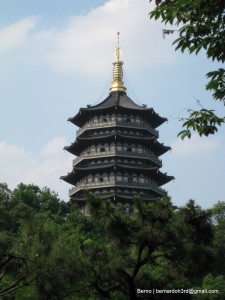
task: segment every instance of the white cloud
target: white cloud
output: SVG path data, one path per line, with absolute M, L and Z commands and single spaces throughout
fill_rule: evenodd
M 49 142 L 45 145 L 44 146 L 41 151 L 41 155 L 45 157 L 57 157 L 59 156 L 59 152 L 61 152 L 61 151 L 67 143 L 67 141 L 66 137 L 58 137 L 53 140 Z
M 218 148 L 219 144 L 219 140 L 215 138 L 206 138 L 200 137 L 196 135 L 193 135 L 190 140 L 188 139 L 180 140 L 182 139 L 177 139 L 173 145 L 172 146 L 173 152 L 176 154 L 185 154 L 183 155 L 190 154 L 201 154 L 210 152 L 215 149 Z
M 27 18 L 4 29 L 3 32 L 4 36 L 8 36 L 8 31 L 21 32 L 15 40 L 15 34 L 12 34 L 12 41 L 5 39 L 5 50 L 18 45 L 24 45 L 27 51 L 24 51 L 25 59 L 47 64 L 59 71 L 70 71 L 75 72 L 94 73 L 109 69 L 109 62 L 113 60 L 113 54 L 116 44 L 116 32 L 121 31 L 121 46 L 124 51 L 124 60 L 129 61 L 129 65 L 133 68 L 140 68 L 152 64 L 170 62 L 174 56 L 174 52 L 170 44 L 170 39 L 163 40 L 160 27 L 155 21 L 150 21 L 148 14 L 152 6 L 147 1 L 133 0 L 109 0 L 103 5 L 85 15 L 77 16 L 72 16 L 67 24 L 64 28 L 54 28 L 31 31 L 35 24 L 35 20 L 31 18 Z
M 10 145 L 4 142 L 0 142 L 0 165 L 1 175 L 0 182 L 6 182 L 10 188 L 14 188 L 21 182 L 28 184 L 31 183 L 36 184 L 41 187 L 47 186 L 59 193 L 62 198 L 66 200 L 69 198 L 67 197 L 69 186 L 65 183 L 60 183 L 59 177 L 62 175 L 66 175 L 68 171 L 72 170 L 72 157 L 62 151 L 63 147 L 67 144 L 66 138 L 62 137 L 58 137 L 48 143 L 37 153 L 33 153 L 17 145 Z
M 115 0 L 113 1 L 109 1 L 104 4 L 100 9 L 101 10 L 107 12 L 116 12 L 120 10 L 128 8 L 130 3 L 132 2 L 128 0 Z
M 29 35 L 32 29 L 35 27 L 37 19 L 36 17 L 28 17 L 5 28 L 4 29 L 0 29 L 0 42 L 1 40 L 0 47 L 0 54 L 8 53 L 10 51 L 18 48 L 19 47 L 23 47 L 27 46 L 28 40 Z

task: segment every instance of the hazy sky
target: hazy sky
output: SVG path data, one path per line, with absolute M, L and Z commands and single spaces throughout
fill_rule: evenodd
M 148 13 L 152 8 L 148 0 L 112 0 L 106 1 L 80 0 L 38 0 L 0 0 L 0 99 L 1 103 L 0 118 L 0 182 L 6 182 L 11 189 L 21 182 L 38 184 L 40 187 L 47 186 L 56 191 L 62 199 L 68 201 L 68 191 L 71 186 L 64 182 L 60 182 L 59 177 L 71 171 L 73 156 L 63 151 L 63 147 L 73 142 L 77 128 L 73 125 L 67 122 L 68 117 L 74 116 L 81 107 L 101 101 L 107 96 L 112 74 L 113 53 L 116 45 L 116 32 L 121 31 L 121 42 L 128 95 L 139 104 L 146 104 L 162 116 L 168 118 L 168 122 L 159 127 L 160 135 L 159 141 L 172 147 L 172 151 L 162 156 L 163 164 L 162 171 L 174 176 L 176 180 L 164 186 L 171 196 L 175 205 L 183 205 L 190 199 L 195 199 L 198 204 L 206 208 L 219 201 L 225 201 L 225 129 L 223 128 L 214 136 L 207 138 L 194 137 L 190 140 L 182 141 L 176 137 L 181 128 L 180 118 L 186 116 L 185 108 L 197 108 L 196 99 L 200 100 L 204 107 L 215 109 L 220 116 L 224 115 L 224 106 L 211 100 L 211 94 L 205 91 L 206 73 L 217 68 L 220 64 L 214 64 L 207 60 L 204 53 L 197 56 L 175 52 L 172 42 L 177 36 L 162 38 L 162 24 L 149 19 Z

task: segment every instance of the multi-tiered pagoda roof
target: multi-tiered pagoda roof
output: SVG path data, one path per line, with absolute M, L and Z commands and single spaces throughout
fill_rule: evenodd
M 165 191 L 160 187 L 175 178 L 161 172 L 162 162 L 159 157 L 171 148 L 166 146 L 158 141 L 159 134 L 156 128 L 163 124 L 167 119 L 159 116 L 153 108 L 149 108 L 145 105 L 139 105 L 127 96 L 125 87 L 123 81 L 123 72 L 122 67 L 123 63 L 120 59 L 121 53 L 118 45 L 116 52 L 117 60 L 113 63 L 114 67 L 113 78 L 108 97 L 100 103 L 94 106 L 89 105 L 85 108 L 80 108 L 79 112 L 73 117 L 68 119 L 70 122 L 79 127 L 76 136 L 76 140 L 69 146 L 64 149 L 76 156 L 73 161 L 73 166 L 72 171 L 65 176 L 60 178 L 74 186 L 69 191 L 70 200 L 81 206 L 85 205 L 85 191 L 86 189 L 104 199 L 108 199 L 119 202 L 130 202 L 135 195 L 144 201 L 162 197 Z

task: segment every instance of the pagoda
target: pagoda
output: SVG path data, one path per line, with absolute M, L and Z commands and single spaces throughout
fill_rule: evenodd
M 80 108 L 79 112 L 73 117 L 67 120 L 79 127 L 76 133 L 76 140 L 69 146 L 64 147 L 65 150 L 76 156 L 73 161 L 73 167 L 71 172 L 60 178 L 74 186 L 69 191 L 69 195 L 71 203 L 75 203 L 84 208 L 86 202 L 85 189 L 103 199 L 110 199 L 116 202 L 131 202 L 136 195 L 143 201 L 148 201 L 162 197 L 166 192 L 160 187 L 175 178 L 161 172 L 162 162 L 159 157 L 168 151 L 170 147 L 166 146 L 158 141 L 159 134 L 157 128 L 167 120 L 156 113 L 153 108 L 149 108 L 145 105 L 139 105 L 129 98 L 126 92 L 126 88 L 123 81 L 123 63 L 120 59 L 121 53 L 118 33 L 118 44 L 115 52 L 116 60 L 113 64 L 113 80 L 110 88 L 108 97 L 100 103 L 93 106 L 89 105 L 85 108 Z

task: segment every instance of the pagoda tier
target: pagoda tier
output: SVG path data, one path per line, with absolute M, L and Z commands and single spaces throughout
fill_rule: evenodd
M 99 133 L 95 132 L 95 133 L 89 136 L 79 136 L 76 141 L 69 146 L 64 147 L 64 149 L 73 154 L 77 156 L 81 156 L 90 153 L 88 152 L 94 153 L 100 151 L 102 152 L 111 150 L 111 148 L 115 149 L 115 143 L 118 145 L 127 145 L 123 146 L 124 150 L 131 151 L 129 152 L 134 152 L 138 150 L 140 152 L 146 152 L 151 150 L 155 155 L 159 156 L 167 152 L 171 148 L 162 144 L 157 141 L 156 137 L 148 135 L 144 135 L 132 133 L 121 133 L 114 130 L 109 133 Z
M 136 178 L 135 181 L 142 181 L 141 178 L 152 178 L 158 182 L 159 186 L 161 186 L 169 182 L 173 177 L 167 175 L 161 172 L 157 167 L 147 166 L 142 165 L 140 170 L 140 165 L 133 165 L 127 164 L 123 162 L 122 163 L 111 161 L 113 162 L 97 164 L 95 165 L 92 164 L 75 167 L 72 172 L 65 176 L 63 176 L 63 180 L 71 184 L 72 184 L 76 181 L 77 183 L 82 175 L 83 181 L 81 182 L 86 182 L 88 179 L 88 175 L 92 182 L 98 181 L 99 178 L 105 178 L 106 182 L 109 177 L 111 172 L 115 173 L 115 177 L 121 176 L 121 181 L 125 181 L 121 174 L 125 172 L 132 174 L 133 177 Z M 89 176 L 90 172 L 94 171 L 98 171 L 96 173 L 98 174 L 96 178 L 93 176 Z
M 76 133 L 76 140 L 69 146 L 64 147 L 64 149 L 76 156 L 73 161 L 71 172 L 60 178 L 74 186 L 70 189 L 69 194 L 72 203 L 76 203 L 81 206 L 86 204 L 85 191 L 88 190 L 103 199 L 110 199 L 117 202 L 131 202 L 134 197 L 138 196 L 141 200 L 146 201 L 162 197 L 166 192 L 160 187 L 175 178 L 160 171 L 163 162 L 158 158 L 171 149 L 158 141 L 159 134 L 156 128 L 165 122 L 167 119 L 159 116 L 152 108 L 147 108 L 146 105 L 138 105 L 126 95 L 126 89 L 123 84 L 123 78 L 122 63 L 120 59 L 119 47 L 117 50 L 117 61 L 113 63 L 114 67 L 113 80 L 110 90 L 109 96 L 99 104 L 94 106 L 88 105 L 87 108 L 80 108 L 78 114 L 68 120 L 80 128 Z
M 151 120 L 151 127 L 156 128 L 165 122 L 168 119 L 158 116 L 160 115 L 156 114 L 153 108 L 147 108 L 146 105 L 141 106 L 136 104 L 134 101 L 129 98 L 125 92 L 117 91 L 115 92 L 111 92 L 107 98 L 99 104 L 94 106 L 87 105 L 87 108 L 80 108 L 79 112 L 74 117 L 67 119 L 75 125 L 79 127 L 83 127 L 85 123 L 97 120 L 96 116 L 101 118 L 101 115 L 125 114 L 129 115 L 137 115 L 140 119 L 148 121 Z

